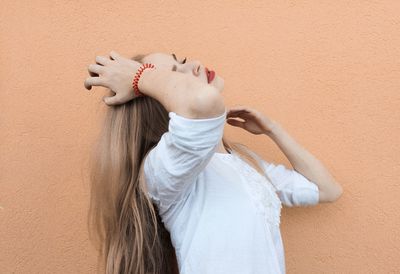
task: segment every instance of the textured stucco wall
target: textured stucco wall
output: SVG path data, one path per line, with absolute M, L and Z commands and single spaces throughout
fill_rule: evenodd
M 87 66 L 94 61 L 94 56 L 108 54 L 111 49 L 128 56 L 141 52 L 160 51 L 198 59 L 225 78 L 224 94 L 227 105 L 243 104 L 255 107 L 281 123 L 292 136 L 325 164 L 344 187 L 344 194 L 337 203 L 319 205 L 315 207 L 284 209 L 282 217 L 282 229 L 288 273 L 398 273 L 400 266 L 399 198 L 400 156 L 399 140 L 400 126 L 400 1 L 204 1 L 26 1 L 2 1 L 0 9 L 0 101 L 1 105 L 0 124 L 0 273 L 95 273 L 95 254 L 88 241 L 85 223 L 88 203 L 87 156 L 104 108 L 101 98 L 106 94 L 104 89 L 96 88 L 89 92 L 84 89 L 83 82 L 87 75 Z M 272 141 L 260 136 L 252 136 L 239 129 L 226 125 L 227 136 L 249 145 L 267 159 L 291 165 Z

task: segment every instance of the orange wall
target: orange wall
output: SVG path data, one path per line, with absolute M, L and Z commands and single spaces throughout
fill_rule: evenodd
M 88 202 L 87 157 L 105 106 L 101 99 L 106 94 L 105 88 L 84 89 L 83 80 L 88 77 L 87 68 L 97 55 L 107 55 L 112 49 L 127 57 L 137 53 L 160 51 L 198 59 L 225 78 L 224 95 L 227 105 L 242 104 L 251 106 L 280 122 L 294 138 L 324 163 L 344 187 L 344 194 L 338 202 L 309 208 L 285 208 L 282 215 L 282 229 L 288 273 L 396 273 L 400 268 L 400 220 L 399 216 L 400 138 L 400 1 L 268 1 L 231 1 L 117 1 L 61 1 L 2 1 L 0 12 L 0 77 L 1 82 L 0 149 L 0 273 L 95 273 L 95 254 L 89 243 L 85 224 Z M 252 136 L 239 129 L 226 125 L 226 135 L 234 140 L 245 143 L 269 160 L 291 165 L 275 144 L 264 136 Z

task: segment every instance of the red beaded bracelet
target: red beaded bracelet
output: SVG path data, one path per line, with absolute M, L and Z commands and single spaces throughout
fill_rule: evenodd
M 145 63 L 141 65 L 136 73 L 136 74 L 133 81 L 133 89 L 136 96 L 136 97 L 145 96 L 145 94 L 141 93 L 138 87 L 138 83 L 141 75 L 144 70 L 148 68 L 155 68 L 155 66 L 153 64 L 149 63 Z

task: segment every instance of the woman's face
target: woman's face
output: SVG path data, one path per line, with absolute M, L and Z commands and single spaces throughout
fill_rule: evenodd
M 199 60 L 193 60 L 185 58 L 181 58 L 172 53 L 173 54 L 157 53 L 152 53 L 145 56 L 142 60 L 143 63 L 150 63 L 154 64 L 158 68 L 163 68 L 182 73 L 189 74 L 197 78 L 201 81 L 205 83 L 213 86 L 217 88 L 221 93 L 224 87 L 224 81 L 215 71 L 215 76 L 209 83 L 207 77 L 206 66 L 202 65 Z M 214 70 L 210 67 L 207 67 L 210 71 Z

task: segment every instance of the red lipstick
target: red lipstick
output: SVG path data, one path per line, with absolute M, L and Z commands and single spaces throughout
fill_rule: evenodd
M 215 77 L 215 71 L 211 70 L 211 72 L 207 67 L 205 68 L 208 82 L 209 84 Z

